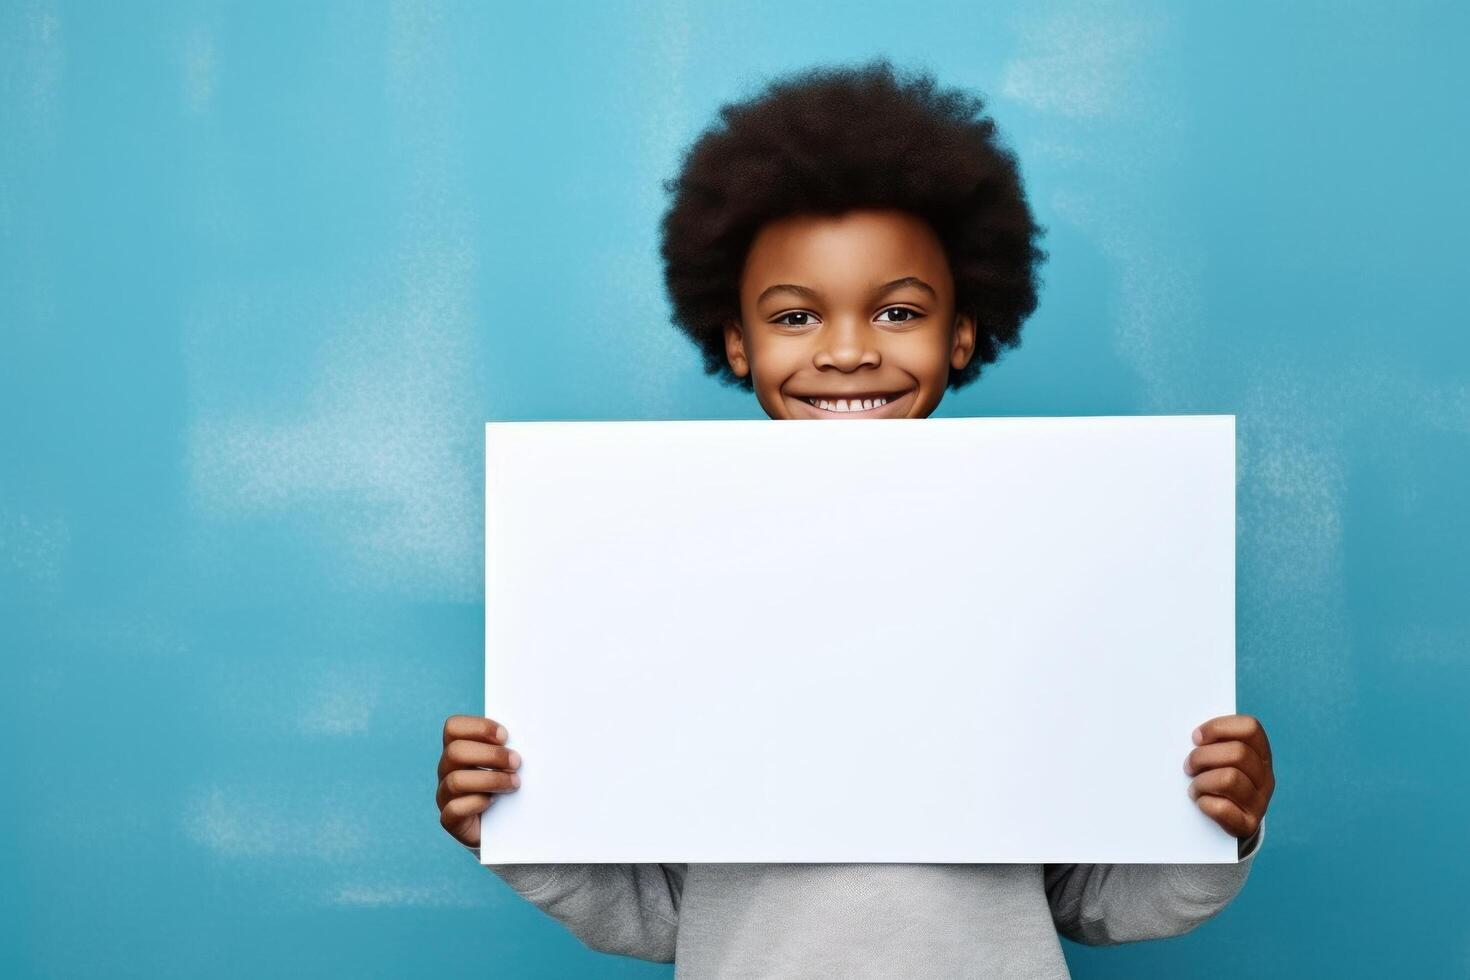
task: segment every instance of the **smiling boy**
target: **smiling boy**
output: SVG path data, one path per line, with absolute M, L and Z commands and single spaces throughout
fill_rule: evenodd
M 741 318 L 724 325 L 724 344 L 731 371 L 738 378 L 751 380 L 758 402 L 772 419 L 925 418 L 937 407 L 948 385 L 950 373 L 967 367 L 975 348 L 974 318 L 956 313 L 952 280 L 942 244 L 924 220 L 901 210 L 854 209 L 838 216 L 796 215 L 775 220 L 762 227 L 752 244 L 740 287 Z M 873 280 L 877 270 L 902 271 L 893 279 Z
M 926 418 L 948 390 L 968 383 L 1018 339 L 1021 324 L 1036 306 L 1035 269 L 1043 257 L 1016 167 L 972 94 L 936 88 L 926 76 L 904 82 L 882 61 L 861 68 L 821 70 L 773 84 L 757 99 L 721 109 L 724 126 L 705 133 L 686 157 L 664 225 L 664 260 L 676 323 L 696 342 L 709 372 L 750 389 L 771 419 Z M 593 949 L 675 964 L 678 977 L 1069 977 L 1058 934 L 1089 944 L 1109 944 L 1183 934 L 1220 911 L 1242 887 L 1263 838 L 1264 816 L 1275 785 L 1267 733 L 1253 716 L 1231 715 L 1206 720 L 1191 735 L 1196 747 L 1182 758 L 1189 796 L 1240 844 L 1235 864 L 710 864 L 491 865 L 495 873 Z M 520 759 L 504 727 L 487 717 L 456 715 L 445 721 L 436 800 L 445 830 L 468 847 L 479 846 L 483 814 L 499 793 L 518 791 Z M 870 739 L 903 736 L 876 728 L 850 733 L 855 753 Z M 901 774 L 875 773 L 874 792 L 889 791 Z M 739 774 L 732 774 L 730 805 L 740 806 Z

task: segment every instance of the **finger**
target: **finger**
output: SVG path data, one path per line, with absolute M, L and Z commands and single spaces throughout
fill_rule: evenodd
M 1259 819 L 1253 814 L 1248 812 L 1231 800 L 1216 795 L 1201 795 L 1196 802 L 1200 809 L 1230 834 L 1240 839 L 1249 838 L 1259 826 Z
M 1235 800 L 1259 818 L 1264 816 L 1274 791 L 1275 779 L 1273 771 L 1258 758 L 1250 747 L 1241 742 L 1227 742 L 1201 747 L 1191 752 L 1185 763 L 1185 772 L 1198 775 L 1191 785 L 1191 797 L 1207 794 L 1219 795 Z M 1223 787 L 1233 784 L 1236 792 L 1223 791 Z M 1243 784 L 1247 780 L 1252 788 L 1249 792 Z
M 441 826 L 452 832 L 465 820 L 483 813 L 493 802 L 496 797 L 485 795 L 466 795 L 453 798 L 441 808 Z
M 1193 780 L 1188 787 L 1190 798 L 1197 799 L 1203 795 L 1213 795 L 1223 797 L 1234 802 L 1245 811 L 1259 814 L 1264 808 L 1263 792 L 1243 771 L 1233 767 L 1208 770 Z
M 1192 776 L 1211 769 L 1235 767 L 1245 773 L 1260 790 L 1271 780 L 1270 771 L 1251 746 L 1243 742 L 1231 741 L 1200 746 L 1187 754 L 1184 764 L 1184 772 Z
M 500 769 L 519 769 L 522 760 L 519 752 L 504 746 L 488 744 L 478 741 L 459 739 L 450 742 L 444 747 L 438 767 L 438 777 L 443 778 L 450 770 L 463 769 L 484 766 Z
M 487 717 L 464 715 L 453 715 L 446 720 L 443 733 L 443 744 L 448 744 L 457 739 L 470 739 L 501 744 L 505 744 L 508 739 L 508 733 L 504 726 Z
M 1258 719 L 1251 715 L 1234 714 L 1213 718 L 1198 726 L 1196 744 L 1204 745 L 1219 741 L 1236 740 L 1248 743 L 1267 765 L 1271 765 L 1272 755 L 1270 743 L 1265 731 Z
M 448 773 L 441 779 L 436 794 L 436 799 L 441 808 L 452 798 L 463 795 L 513 792 L 520 786 L 520 776 L 515 773 L 481 769 L 456 769 Z

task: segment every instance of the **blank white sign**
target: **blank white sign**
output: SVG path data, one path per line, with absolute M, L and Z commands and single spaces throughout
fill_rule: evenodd
M 1237 844 L 1187 797 L 1191 729 L 1212 716 L 1234 713 L 1234 416 L 799 421 L 515 422 L 486 425 L 486 715 L 505 724 L 523 758 L 521 789 L 501 796 L 484 816 L 482 863 L 682 862 L 1235 862 Z

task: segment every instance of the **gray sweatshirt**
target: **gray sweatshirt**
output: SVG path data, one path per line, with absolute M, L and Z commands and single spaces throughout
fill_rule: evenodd
M 1239 862 L 1219 864 L 486 864 L 519 894 L 562 923 L 590 949 L 674 964 L 677 980 L 745 978 L 1012 978 L 1070 980 L 1058 934 L 1095 946 L 1183 934 L 1221 910 L 1241 888 L 1264 837 L 1264 823 Z

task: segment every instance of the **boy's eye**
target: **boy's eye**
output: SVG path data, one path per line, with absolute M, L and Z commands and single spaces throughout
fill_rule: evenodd
M 881 322 L 896 323 L 905 323 L 922 315 L 918 311 L 903 307 L 889 307 L 879 314 Z M 804 311 L 791 311 L 776 318 L 773 322 L 784 326 L 805 326 L 813 323 L 812 314 Z M 893 318 L 884 319 L 884 314 L 902 314 Z M 794 322 L 788 319 L 792 317 L 802 318 Z

